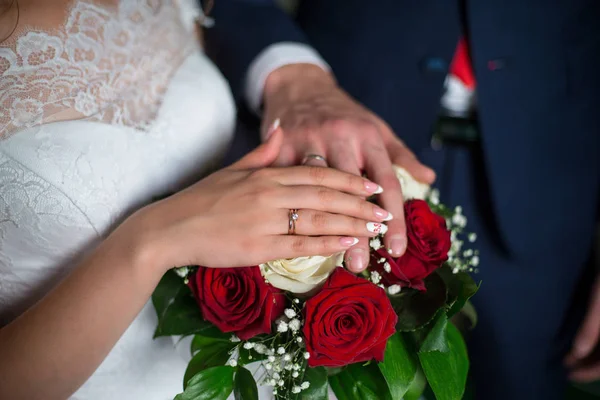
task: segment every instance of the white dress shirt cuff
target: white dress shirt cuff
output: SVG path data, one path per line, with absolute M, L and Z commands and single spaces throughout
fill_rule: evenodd
M 251 110 L 260 113 L 265 82 L 269 74 L 275 70 L 283 66 L 292 64 L 307 63 L 316 65 L 330 72 L 330 67 L 313 48 L 304 44 L 292 42 L 279 42 L 271 45 L 263 50 L 252 62 L 249 67 L 246 77 L 245 91 L 246 99 Z

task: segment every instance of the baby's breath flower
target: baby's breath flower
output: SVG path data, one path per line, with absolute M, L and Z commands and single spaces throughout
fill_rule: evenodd
M 371 271 L 370 276 L 371 280 L 374 284 L 378 284 L 381 280 L 381 275 L 376 271 Z
M 285 349 L 284 347 L 280 347 L 277 349 L 277 353 L 281 355 L 285 354 Z
M 296 315 L 296 313 L 294 309 L 288 308 L 289 309 L 285 309 L 284 313 L 287 317 L 291 319 L 295 317 Z
M 477 238 L 477 234 L 475 233 L 469 233 L 468 238 L 469 242 L 473 243 L 474 242 L 475 242 Z
M 301 326 L 300 320 L 296 319 L 292 319 L 289 323 L 288 325 L 290 329 L 294 332 L 298 331 L 300 328 L 300 324 Z
M 275 361 L 275 357 L 271 355 L 272 356 L 268 356 L 268 361 L 272 363 Z
M 283 358 L 283 360 L 287 362 L 291 361 L 291 355 L 289 354 L 285 354 Z M 286 366 L 289 365 L 288 363 Z
M 477 256 L 473 256 L 471 259 L 470 264 L 475 267 L 479 265 L 479 257 Z
M 243 348 L 248 350 L 253 348 L 254 347 L 254 343 L 248 342 L 246 342 L 243 344 Z
M 370 247 L 376 250 L 380 249 L 382 246 L 379 237 L 375 237 L 370 240 Z
M 310 356 L 309 352 L 304 352 L 303 357 L 308 360 L 310 357 Z
M 235 335 L 232 335 L 230 338 L 230 341 L 236 343 L 234 342 L 238 342 L 242 341 Z
M 391 273 L 391 267 L 389 263 L 390 262 L 385 261 L 383 268 L 385 272 L 390 273 Z
M 237 361 L 235 359 L 230 359 L 232 360 L 229 360 L 228 364 L 230 365 L 228 366 L 235 367 L 237 366 Z
M 292 393 L 297 394 L 301 392 L 301 388 L 298 386 L 293 386 L 292 391 Z
M 288 331 L 288 324 L 284 321 L 279 321 L 277 325 L 277 330 L 278 332 L 283 333 Z
M 299 337 L 296 338 L 296 340 L 298 343 L 302 343 L 303 342 L 303 338 L 299 336 Z
M 175 268 L 175 271 L 178 276 L 182 278 L 185 278 L 187 275 L 189 271 L 189 268 L 186 266 L 183 267 Z
M 308 381 L 304 381 L 306 382 L 302 382 L 301 387 L 302 390 L 305 390 L 309 388 L 310 384 Z
M 299 375 L 300 374 L 296 371 L 294 371 L 293 370 L 292 375 L 293 378 L 297 378 Z
M 254 345 L 254 349 L 257 353 L 262 354 L 266 354 L 267 352 L 267 348 L 264 344 L 258 343 Z
M 388 287 L 388 292 L 390 295 L 394 295 L 399 293 L 401 291 L 401 287 L 398 285 L 395 284 Z
M 273 366 L 271 363 L 267 363 L 265 366 L 265 367 L 267 370 L 271 370 Z

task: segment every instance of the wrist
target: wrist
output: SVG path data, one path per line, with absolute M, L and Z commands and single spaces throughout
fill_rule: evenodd
M 135 271 L 136 275 L 147 277 L 151 279 L 160 278 L 168 269 L 172 267 L 168 262 L 168 258 L 163 250 L 163 241 L 157 233 L 148 217 L 146 210 L 142 209 L 123 222 L 106 240 L 104 244 L 108 247 L 108 251 L 118 254 Z
M 314 64 L 302 63 L 298 64 L 292 64 L 283 66 L 273 71 L 268 75 L 264 85 L 263 99 L 266 104 L 270 99 L 280 98 L 284 96 L 289 99 L 294 100 L 302 97 L 307 93 L 314 92 L 315 89 L 322 90 L 327 90 L 337 86 L 335 79 L 331 73 Z

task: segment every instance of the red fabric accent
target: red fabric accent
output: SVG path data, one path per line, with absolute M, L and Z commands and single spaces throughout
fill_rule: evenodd
M 458 44 L 450 69 L 450 73 L 462 81 L 468 88 L 473 89 L 475 88 L 476 84 L 475 78 L 470 57 L 467 43 L 465 39 L 462 37 Z

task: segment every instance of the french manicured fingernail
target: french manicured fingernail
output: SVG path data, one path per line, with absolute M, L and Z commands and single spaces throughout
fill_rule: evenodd
M 266 140 L 279 128 L 280 124 L 280 120 L 278 117 L 271 125 L 269 128 L 265 137 L 265 141 Z
M 373 222 L 368 222 L 366 225 L 368 231 L 372 233 L 380 234 L 384 234 L 387 232 L 388 228 L 385 224 Z
M 374 210 L 374 215 L 379 218 L 383 221 L 389 221 L 393 219 L 393 215 L 389 212 L 381 208 L 377 207 L 375 207 Z
M 397 235 L 395 235 L 390 238 L 390 247 L 387 251 L 393 256 L 398 257 L 403 254 L 406 248 L 406 238 L 403 236 Z
M 341 245 L 347 247 L 351 247 L 358 243 L 359 239 L 354 237 L 343 237 L 345 238 L 341 238 L 340 241 Z
M 373 182 L 365 180 L 364 185 L 364 186 L 367 191 L 368 192 L 374 194 L 379 194 L 383 192 L 383 188 L 377 184 Z
M 350 261 L 350 267 L 352 271 L 357 272 L 363 271 L 367 266 L 367 261 L 364 249 L 353 249 L 350 253 L 348 258 Z

